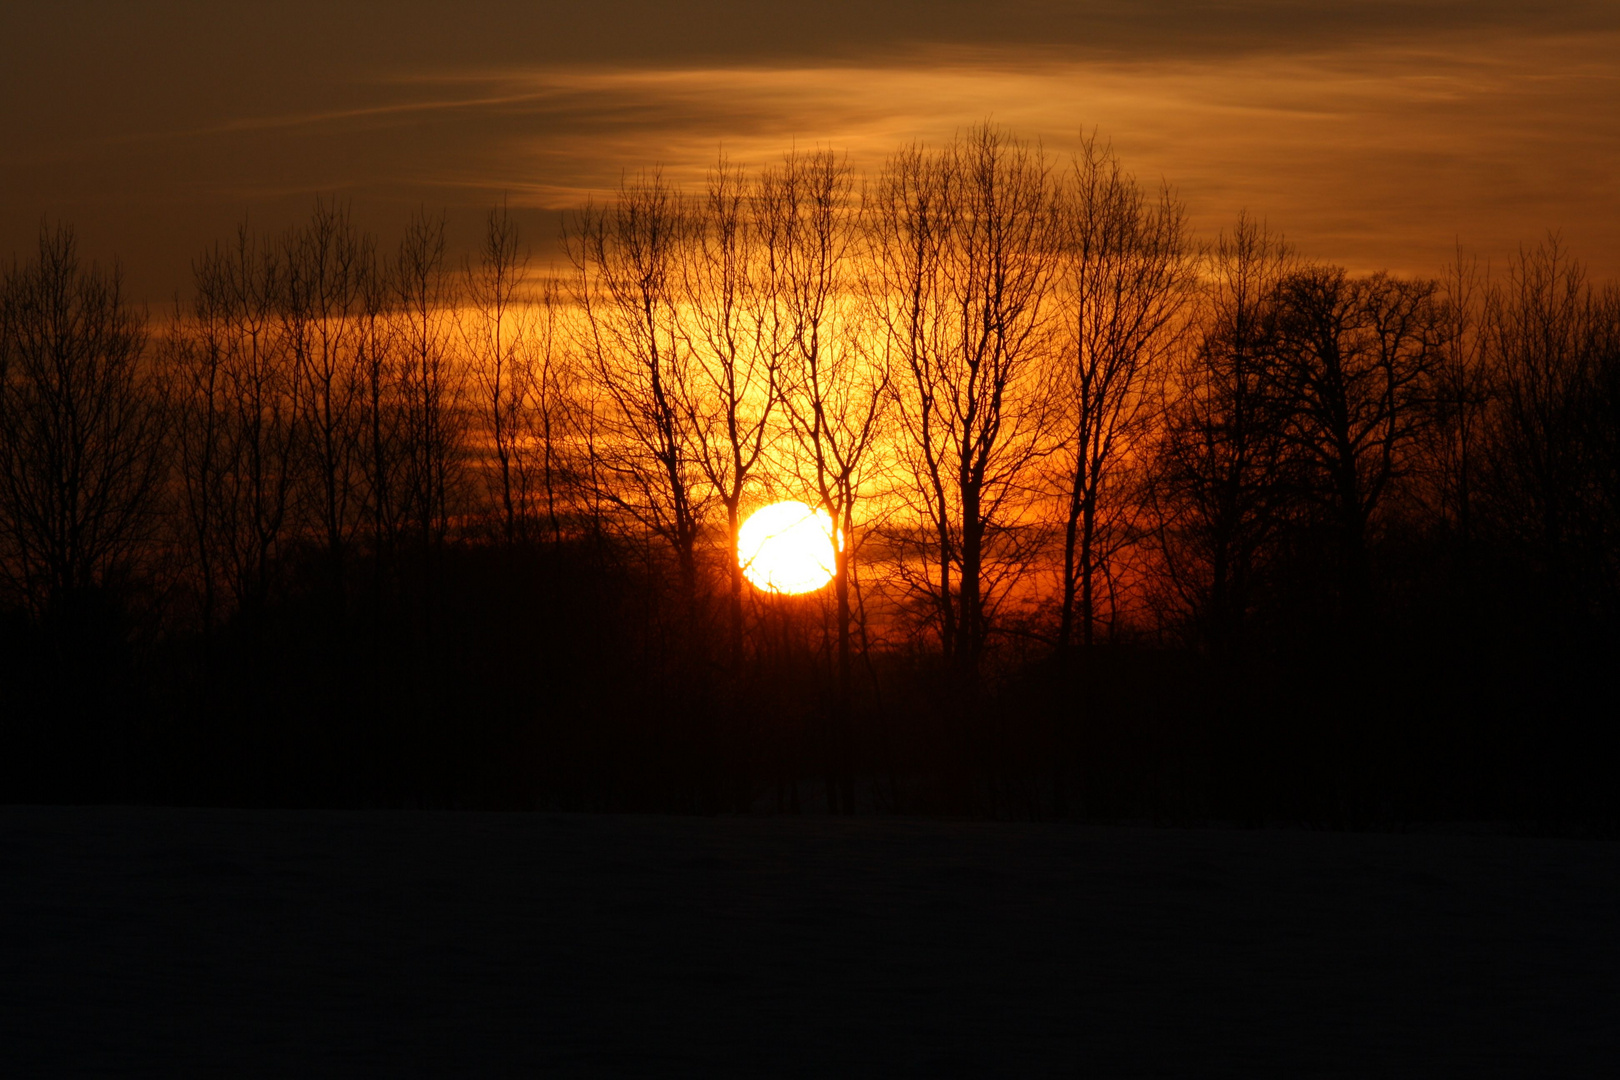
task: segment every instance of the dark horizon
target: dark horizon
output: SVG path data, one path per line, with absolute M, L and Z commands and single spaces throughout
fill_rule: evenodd
M 1212 247 L 1196 246 L 1183 204 L 1136 181 L 1101 139 L 1058 170 L 1013 129 L 987 124 L 939 150 L 904 151 L 863 179 L 836 153 L 804 150 L 773 169 L 713 173 L 707 194 L 684 196 L 650 172 L 572 221 L 572 275 L 557 283 L 528 250 L 518 219 L 493 207 L 477 257 L 456 265 L 439 215 L 409 215 L 397 247 L 368 233 L 344 205 L 322 201 L 294 232 L 227 237 L 196 264 L 195 297 L 176 321 L 150 320 L 80 256 L 71 229 L 48 229 L 4 278 L 0 520 L 11 799 L 290 805 L 932 814 L 1285 822 L 1365 828 L 1466 817 L 1583 833 L 1614 830 L 1612 687 L 1601 674 L 1620 632 L 1615 452 L 1620 445 L 1620 296 L 1549 239 L 1496 276 L 1465 258 L 1441 278 L 1361 274 L 1301 256 L 1263 222 L 1239 216 Z M 750 580 L 741 522 L 781 499 L 818 506 L 846 541 L 807 596 L 777 596 Z
M 1462 814 L 1604 831 L 1617 819 L 1603 779 L 1620 741 L 1597 717 L 1615 693 L 1595 672 L 1620 638 L 1620 463 L 1620 11 L 1595 1 L 1532 13 L 1507 3 L 1023 3 L 1001 11 L 900 2 L 764 13 L 722 0 L 674 9 L 628 0 L 598 10 L 500 1 L 448 16 L 424 4 L 217 10 L 175 0 L 155 9 L 73 3 L 0 15 L 0 88 L 21 104 L 0 121 L 0 365 L 0 614 L 12 691 L 7 774 L 12 798 L 797 811 L 814 796 L 825 810 L 1384 823 Z M 749 578 L 743 519 L 783 499 L 816 507 L 828 523 L 825 587 L 789 600 Z

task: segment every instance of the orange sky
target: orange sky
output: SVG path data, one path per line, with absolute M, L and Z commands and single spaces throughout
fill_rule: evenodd
M 635 0 L 564 4 L 506 1 L 447 6 L 417 0 L 343 5 L 291 2 L 251 12 L 177 0 L 139 5 L 68 1 L 0 15 L 0 251 L 26 246 L 43 215 L 76 223 L 89 252 L 121 255 L 137 297 L 157 301 L 183 287 L 192 254 L 244 216 L 276 228 L 302 215 L 317 192 L 350 197 L 362 222 L 390 235 L 414 205 L 448 208 L 454 233 L 470 234 L 481 206 L 508 194 L 544 255 L 562 210 L 614 184 L 623 170 L 660 162 L 677 177 L 697 176 L 723 145 L 733 160 L 763 162 L 791 144 L 843 147 L 863 167 L 908 139 L 936 140 L 989 115 L 1063 153 L 1081 128 L 1098 128 L 1139 176 L 1175 185 L 1202 231 L 1214 232 L 1245 207 L 1284 231 L 1307 254 L 1364 269 L 1433 272 L 1457 241 L 1495 260 L 1553 227 L 1599 275 L 1620 277 L 1620 3 L 1574 1 L 1549 14 L 1499 2 L 1041 2 L 839 0 L 789 9 L 723 0 L 684 5 Z

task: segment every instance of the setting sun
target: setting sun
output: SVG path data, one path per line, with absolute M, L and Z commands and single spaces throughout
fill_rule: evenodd
M 744 576 L 759 589 L 780 594 L 803 594 L 819 590 L 833 579 L 835 572 L 834 528 L 828 513 L 797 501 L 785 501 L 766 506 L 752 514 L 741 526 L 738 539 L 738 557 Z

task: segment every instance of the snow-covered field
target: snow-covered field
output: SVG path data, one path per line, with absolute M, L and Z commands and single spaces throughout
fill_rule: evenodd
M 1205 1075 L 1620 1075 L 1620 844 L 1481 836 L 1165 830 L 928 821 L 48 808 L 0 808 L 0 1075 L 278 1075 Z

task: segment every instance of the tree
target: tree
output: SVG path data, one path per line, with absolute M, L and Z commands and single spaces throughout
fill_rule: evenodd
M 1150 487 L 1162 562 L 1160 610 L 1182 614 L 1205 644 L 1220 654 L 1239 648 L 1279 529 L 1287 517 L 1292 496 L 1291 463 L 1283 432 L 1288 409 L 1273 373 L 1276 289 L 1289 270 L 1292 257 L 1280 237 L 1243 215 L 1233 230 L 1220 236 L 1211 258 L 1198 339 L 1176 367 L 1155 452 Z
M 117 583 L 141 554 L 153 531 L 163 465 L 164 418 L 157 386 L 141 364 L 147 339 L 143 317 L 123 303 L 118 265 L 106 270 L 81 264 L 71 228 L 41 229 L 36 258 L 7 268 L 0 294 L 0 544 L 0 572 L 36 618 L 69 612 L 82 595 Z
M 1123 475 L 1134 461 L 1138 447 L 1153 430 L 1160 381 L 1180 337 L 1182 312 L 1196 266 L 1182 207 L 1163 186 L 1153 202 L 1122 169 L 1112 149 L 1087 136 L 1074 160 L 1070 190 L 1066 192 L 1060 298 L 1064 331 L 1059 382 L 1061 421 L 1066 427 L 1062 574 L 1058 647 L 1068 648 L 1078 619 L 1081 643 L 1091 645 L 1097 620 L 1097 580 L 1114 581 L 1113 562 L 1128 532 L 1131 499 Z
M 751 192 L 744 175 L 722 159 L 708 176 L 704 195 L 695 207 L 681 257 L 683 324 L 683 341 L 691 369 L 691 382 L 680 381 L 683 426 L 692 439 L 692 458 L 726 512 L 729 651 L 734 669 L 741 662 L 744 582 L 738 546 L 742 504 L 769 443 L 779 393 L 778 370 L 789 338 L 782 310 L 774 301 L 773 251 L 760 233 L 770 227 L 756 218 L 760 203 L 769 201 Z
M 1613 516 L 1605 518 L 1604 506 L 1615 490 L 1614 459 L 1604 454 L 1612 445 L 1615 358 L 1617 310 L 1615 297 L 1598 295 L 1590 286 L 1583 265 L 1572 258 L 1555 235 L 1510 263 L 1504 284 L 1490 291 L 1486 304 L 1485 335 L 1494 402 L 1490 415 L 1489 501 L 1492 515 L 1510 549 L 1524 558 L 1547 608 L 1563 621 L 1577 612 L 1581 621 L 1592 614 L 1592 602 L 1600 596 L 1601 567 L 1612 559 Z
M 1409 473 L 1430 417 L 1431 378 L 1442 357 L 1443 330 L 1434 281 L 1400 280 L 1381 273 L 1353 280 L 1339 267 L 1309 267 L 1290 274 L 1281 284 L 1278 303 L 1277 372 L 1289 401 L 1288 439 L 1295 453 L 1301 455 L 1307 496 L 1331 515 L 1338 535 L 1342 601 L 1351 610 L 1363 604 L 1369 591 L 1368 534 L 1392 485 Z
M 468 303 L 461 331 L 468 350 L 472 379 L 479 395 L 482 424 L 488 432 L 493 460 L 487 481 L 500 513 L 502 535 L 508 544 L 528 537 L 536 472 L 546 484 L 548 516 L 555 533 L 555 503 L 550 482 L 550 438 L 551 328 L 552 298 L 549 290 L 542 294 L 538 314 L 524 291 L 529 283 L 529 255 L 522 246 L 517 225 L 504 206 L 489 211 L 476 261 L 469 259 L 464 267 L 464 288 Z M 534 462 L 533 443 L 536 409 L 542 434 L 541 462 Z
M 846 163 L 827 150 L 806 154 L 791 154 L 761 180 L 761 199 L 778 298 L 791 334 L 783 379 L 783 406 L 794 442 L 797 471 L 835 527 L 833 580 L 837 686 L 834 715 L 834 754 L 840 781 L 838 794 L 845 812 L 853 812 L 853 774 L 849 762 L 853 738 L 852 581 L 866 523 L 857 531 L 857 507 L 869 494 L 878 463 L 881 423 L 889 390 L 889 371 L 883 355 L 867 346 L 866 310 L 856 263 L 860 255 L 859 221 L 853 206 L 853 183 Z
M 536 469 L 545 504 L 547 522 L 554 544 L 562 541 L 564 500 L 577 490 L 577 452 L 565 444 L 577 430 L 576 374 L 561 343 L 562 308 L 558 280 L 548 276 L 540 285 L 538 298 L 529 309 L 522 356 L 530 391 L 525 430 L 526 438 L 514 455 L 525 499 L 534 486 Z M 538 447 L 539 461 L 533 460 Z
M 692 395 L 692 361 L 681 319 L 680 256 L 693 223 L 679 194 L 656 172 L 624 184 L 610 209 L 587 208 L 577 216 L 567 243 L 575 271 L 575 298 L 583 317 L 580 348 L 588 363 L 593 390 L 603 399 L 591 438 L 597 495 L 667 544 L 676 561 L 679 585 L 687 615 L 695 614 L 697 599 L 697 542 L 707 503 L 701 469 L 692 452 L 691 412 L 683 405 Z
M 1465 259 L 1460 249 L 1447 269 L 1437 301 L 1440 305 L 1442 351 L 1434 369 L 1431 399 L 1435 412 L 1431 439 L 1437 515 L 1465 550 L 1471 544 L 1474 531 L 1474 508 L 1487 411 L 1490 401 L 1489 370 L 1485 360 L 1482 306 L 1484 291 L 1477 259 Z
M 200 289 L 188 311 L 176 301 L 175 319 L 164 341 L 163 367 L 169 384 L 166 395 L 171 407 L 173 463 L 180 492 L 183 540 L 193 564 L 200 620 L 205 636 L 213 629 L 217 617 L 220 563 L 225 547 L 222 536 L 232 463 L 230 455 L 233 444 L 228 408 L 225 363 L 229 346 L 222 311 L 206 301 Z
M 287 235 L 283 245 L 279 303 L 282 339 L 294 366 L 294 385 L 304 433 L 305 478 L 309 486 L 302 504 L 325 551 L 329 590 L 340 611 L 343 602 L 345 554 L 357 519 L 354 507 L 364 423 L 362 417 L 364 377 L 362 326 L 370 280 L 378 271 L 372 240 L 354 230 L 347 207 L 318 200 L 309 223 Z
M 888 159 L 874 189 L 866 216 L 882 345 L 900 372 L 892 394 L 914 510 L 932 535 L 917 553 L 926 571 L 911 580 L 933 609 L 943 655 L 966 685 L 975 687 L 996 601 L 1026 564 L 1021 520 L 1032 497 L 1031 465 L 1050 449 L 1046 355 L 1051 331 L 1051 298 L 1060 255 L 1059 221 L 1050 170 L 1042 153 L 987 124 L 934 153 L 915 146 Z
M 419 213 L 412 221 L 400 245 L 392 270 L 395 327 L 390 338 L 400 353 L 401 440 L 407 467 L 402 494 L 407 518 L 412 521 L 428 562 L 449 533 L 452 500 L 458 492 L 462 446 L 461 371 L 453 362 L 449 321 L 455 298 L 445 260 L 444 218 Z
M 185 482 L 197 495 L 187 501 L 201 566 L 222 564 L 235 605 L 255 618 L 263 611 L 277 573 L 302 453 L 302 425 L 297 405 L 296 370 L 286 347 L 278 311 L 283 269 L 274 252 L 251 235 L 244 224 L 230 244 L 218 244 L 192 266 L 196 291 L 190 333 L 194 335 L 192 362 L 205 367 L 179 376 L 194 385 L 182 408 L 191 417 L 180 432 L 186 455 Z M 216 423 L 218 446 L 207 452 L 191 438 Z
M 398 291 L 391 267 L 382 267 L 365 280 L 358 321 L 357 358 L 363 425 L 358 466 L 363 487 L 362 509 L 371 538 L 373 601 L 379 602 L 384 576 L 409 527 L 405 493 L 408 480 L 405 421 L 415 396 L 408 391 L 414 365 L 401 346 L 405 322 L 399 315 Z

